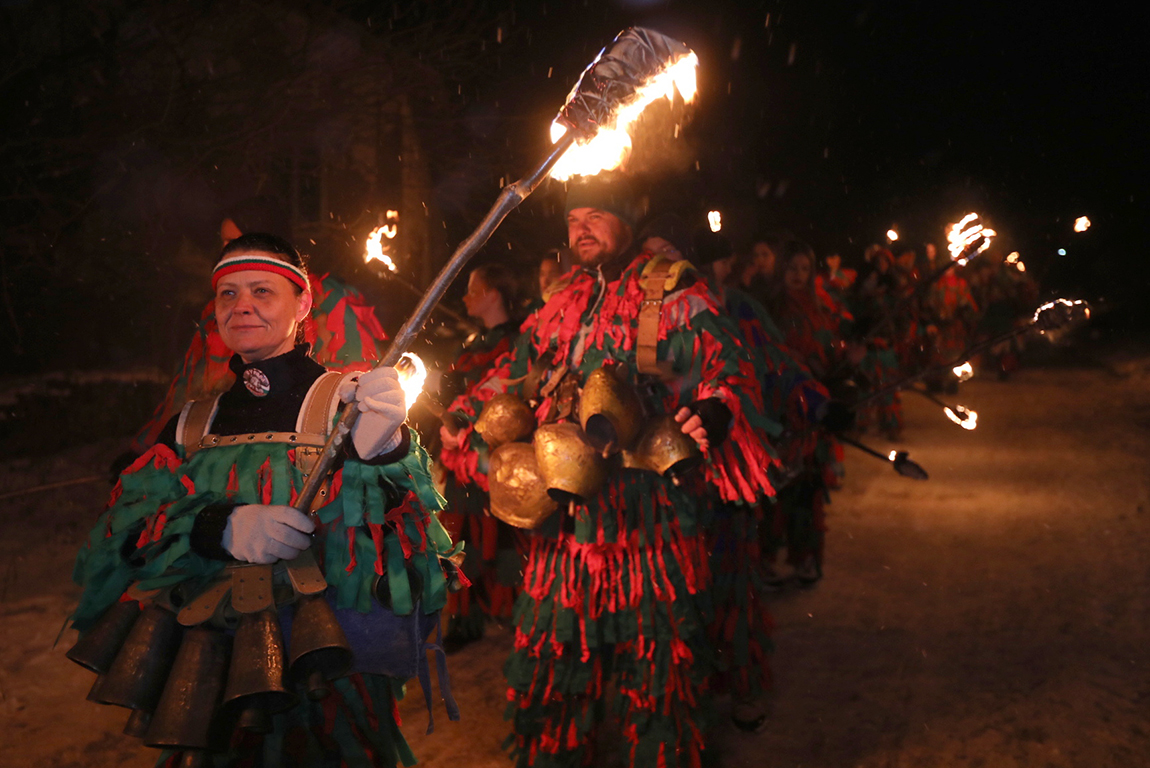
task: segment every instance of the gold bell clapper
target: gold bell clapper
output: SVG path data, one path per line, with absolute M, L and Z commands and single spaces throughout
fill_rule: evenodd
M 353 652 L 331 606 L 321 594 L 301 596 L 296 604 L 294 616 L 291 623 L 290 644 L 290 670 L 293 679 L 304 682 L 309 700 L 321 700 L 329 694 L 328 681 L 344 676 L 350 671 L 353 663 Z
M 182 630 L 173 612 L 156 605 L 150 605 L 141 611 L 94 694 L 98 701 L 132 709 L 132 714 L 124 731 L 127 735 L 143 736 L 146 730 L 180 646 Z
M 286 687 L 286 656 L 281 631 L 273 608 L 242 614 L 235 634 L 232 655 L 224 697 L 224 705 L 239 713 L 239 727 L 258 732 L 271 732 L 270 716 L 293 707 L 298 698 Z
M 534 431 L 536 424 L 535 416 L 525 402 L 514 394 L 502 393 L 494 396 L 486 403 L 475 424 L 475 430 L 486 443 L 489 450 L 493 451 L 502 445 L 527 438 Z
M 704 457 L 693 437 L 682 432 L 682 425 L 671 415 L 664 415 L 650 422 L 641 434 L 634 450 L 634 464 L 638 466 L 651 469 L 669 479 L 677 485 L 683 476 L 703 463 Z
M 642 421 L 642 407 L 630 384 L 623 379 L 626 369 L 621 365 L 608 363 L 593 371 L 587 378 L 580 395 L 578 411 L 579 421 L 588 440 L 606 457 L 631 447 L 639 434 Z
M 217 714 L 227 675 L 232 639 L 222 631 L 198 627 L 186 630 L 177 655 L 143 741 L 148 746 L 185 751 L 185 757 L 188 753 L 226 746 L 226 740 L 220 730 Z
M 66 654 L 67 658 L 88 669 L 102 675 L 106 673 L 126 639 L 141 610 L 138 602 L 133 600 L 115 602 L 97 621 L 94 625 L 82 634 L 78 640 Z
M 535 433 L 534 448 L 539 472 L 546 484 L 548 494 L 558 502 L 585 501 L 593 497 L 600 489 L 606 480 L 607 464 L 600 451 L 588 440 L 579 426 L 571 423 L 554 423 L 541 426 Z
M 539 469 L 534 445 L 516 442 L 502 445 L 490 455 L 488 477 L 490 493 L 490 508 L 493 516 L 515 527 L 534 530 L 558 508 L 557 502 L 548 494 L 548 487 Z

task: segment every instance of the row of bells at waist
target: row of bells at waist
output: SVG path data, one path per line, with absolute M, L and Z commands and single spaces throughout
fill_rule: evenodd
M 146 745 L 184 752 L 179 764 L 187 768 L 208 764 L 208 752 L 226 748 L 231 732 L 237 727 L 266 734 L 272 730 L 272 716 L 293 707 L 299 700 L 298 690 L 314 701 L 330 694 L 329 681 L 349 674 L 354 656 L 331 606 L 321 594 L 302 596 L 296 603 L 289 645 L 286 649 L 274 607 L 240 615 L 233 634 L 205 625 L 184 628 L 170 609 L 154 603 L 143 607 L 135 600 L 117 602 L 68 650 L 67 657 L 99 675 L 87 699 L 100 703 L 122 706 L 133 711 L 123 732 L 142 738 Z
M 621 366 L 606 365 L 592 372 L 583 386 L 576 411 L 578 423 L 558 422 L 536 427 L 535 417 L 528 405 L 513 394 L 498 394 L 486 404 L 475 426 L 491 451 L 488 476 L 492 514 L 513 526 L 530 529 L 537 527 L 565 501 L 586 501 L 596 495 L 614 467 L 651 470 L 674 481 L 701 463 L 703 458 L 694 439 L 682 432 L 681 426 L 671 414 L 644 420 L 642 406 L 628 383 L 623 380 Z M 532 443 L 521 442 L 533 436 Z

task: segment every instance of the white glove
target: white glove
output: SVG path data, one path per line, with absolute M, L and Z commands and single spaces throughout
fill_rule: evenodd
M 312 542 L 308 535 L 315 530 L 315 526 L 311 519 L 291 506 L 254 504 L 237 506 L 230 514 L 221 541 L 222 547 L 238 560 L 252 563 L 271 564 L 281 559 L 290 560 L 309 547 Z
M 361 413 L 352 430 L 352 439 L 358 455 L 364 459 L 371 459 L 398 447 L 402 439 L 400 428 L 406 419 L 406 408 L 405 395 L 400 385 L 396 369 L 389 367 L 381 367 L 359 375 L 356 379 L 345 380 L 340 386 L 339 395 L 344 402 L 354 401 Z

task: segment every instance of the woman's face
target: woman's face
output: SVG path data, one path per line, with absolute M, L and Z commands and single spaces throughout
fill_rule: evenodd
M 501 301 L 500 294 L 496 291 L 490 288 L 480 275 L 476 272 L 472 272 L 469 277 L 467 293 L 464 295 L 463 299 L 468 315 L 477 318 L 481 318 Z
M 797 291 L 805 289 L 809 284 L 811 273 L 811 260 L 806 254 L 795 254 L 788 263 L 784 275 L 784 284 L 788 291 Z
M 771 277 L 774 273 L 776 261 L 775 255 L 771 248 L 764 242 L 757 242 L 752 246 L 753 260 L 757 274 L 765 278 Z
M 293 350 L 298 325 L 310 312 L 312 301 L 311 292 L 297 293 L 296 286 L 283 276 L 260 270 L 246 270 L 225 275 L 217 284 L 215 300 L 215 315 L 221 337 L 229 349 L 240 355 L 244 362 L 260 361 Z

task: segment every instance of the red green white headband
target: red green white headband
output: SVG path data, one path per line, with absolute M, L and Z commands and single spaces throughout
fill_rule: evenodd
M 214 267 L 212 282 L 213 291 L 217 287 L 219 280 L 226 275 L 241 271 L 251 270 L 264 271 L 280 275 L 299 287 L 306 292 L 309 288 L 307 274 L 300 268 L 272 256 L 259 253 L 232 254 L 222 260 Z

